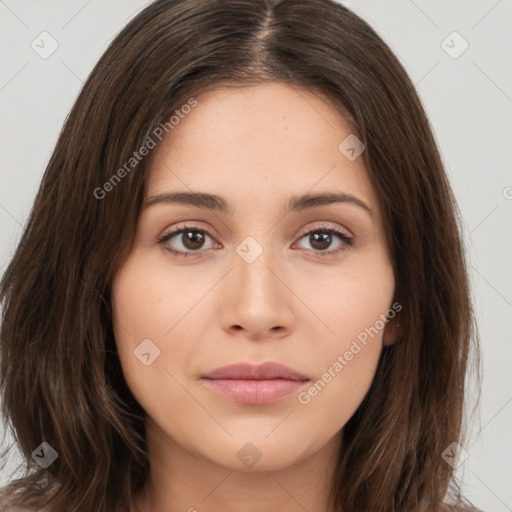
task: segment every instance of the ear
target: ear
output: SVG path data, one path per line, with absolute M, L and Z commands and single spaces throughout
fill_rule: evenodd
M 384 329 L 383 338 L 383 346 L 391 346 L 399 339 L 401 335 L 401 331 L 399 315 L 396 315 L 394 318 L 389 320 L 386 325 Z

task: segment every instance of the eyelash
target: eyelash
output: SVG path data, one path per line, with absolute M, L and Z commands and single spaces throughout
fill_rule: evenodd
M 343 243 L 341 247 L 335 250 L 317 251 L 313 251 L 315 255 L 325 256 L 329 257 L 348 250 L 352 246 L 354 237 L 350 237 L 344 232 L 335 228 L 327 226 L 319 226 L 302 234 L 299 240 L 313 233 L 325 233 L 334 234 L 340 238 Z M 158 244 L 163 245 L 173 237 L 184 232 L 189 231 L 197 232 L 208 236 L 213 239 L 213 237 L 204 229 L 194 226 L 188 226 L 186 225 L 165 234 L 157 240 Z M 165 250 L 177 256 L 180 256 L 185 258 L 190 255 L 196 255 L 195 253 L 200 251 L 186 252 L 178 251 L 171 249 L 168 247 L 164 247 Z

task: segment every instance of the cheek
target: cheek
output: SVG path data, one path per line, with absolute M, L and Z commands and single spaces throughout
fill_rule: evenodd
M 174 324 L 186 313 L 185 307 L 188 302 L 183 293 L 179 292 L 180 286 L 179 279 L 173 280 L 173 287 L 169 289 L 169 278 L 165 279 L 159 262 L 145 260 L 139 252 L 135 251 L 128 259 L 115 277 L 112 284 L 112 304 L 115 341 L 123 370 L 127 383 L 139 403 L 146 403 L 152 397 L 162 399 L 153 391 L 169 387 L 170 375 L 165 371 L 173 368 L 179 362 L 185 362 L 192 347 L 184 343 L 173 344 L 172 352 L 167 349 L 172 341 Z M 190 287 L 184 290 L 190 291 Z
M 179 283 L 175 279 L 173 289 L 169 291 L 168 280 L 163 278 L 161 267 L 155 262 L 145 260 L 135 251 L 125 263 L 116 276 L 112 284 L 112 302 L 115 340 L 125 380 L 132 394 L 150 418 L 160 418 L 164 410 L 172 425 L 181 424 L 175 414 L 194 415 L 190 409 L 194 403 L 187 394 L 180 383 L 184 381 L 183 375 L 176 374 L 175 368 L 187 367 L 194 348 L 193 343 L 173 343 L 173 338 L 179 336 L 180 329 L 186 329 L 187 316 L 174 330 L 173 325 L 186 313 L 187 302 L 185 295 L 176 292 Z
M 312 309 L 323 322 L 315 322 L 319 329 L 323 326 L 322 342 L 319 347 L 325 355 L 332 355 L 349 349 L 353 340 L 357 339 L 363 343 L 367 341 L 365 353 L 357 358 L 363 359 L 369 350 L 379 350 L 386 325 L 382 320 L 392 305 L 395 287 L 394 275 L 391 264 L 379 252 L 360 259 L 349 268 L 344 268 L 334 273 L 331 268 L 329 277 L 316 276 L 317 287 L 311 288 L 311 278 L 304 277 L 300 293 L 307 297 Z
M 321 343 L 316 344 L 315 356 L 317 372 L 314 383 L 298 397 L 301 404 L 306 405 L 310 404 L 321 411 L 336 425 L 344 425 L 359 406 L 370 387 L 375 375 L 383 345 L 383 336 L 387 325 L 386 316 L 392 309 L 395 282 L 391 265 L 381 259 L 375 259 L 371 265 L 367 262 L 337 275 L 336 279 L 328 282 L 322 293 L 318 290 L 309 296 L 323 322 L 322 329 Z
M 205 293 L 204 284 L 199 280 L 190 279 L 190 275 L 180 270 L 173 270 L 167 261 L 161 258 L 157 252 L 138 249 L 133 252 L 115 277 L 112 287 L 112 303 L 114 316 L 116 336 L 121 345 L 139 343 L 145 338 L 153 338 L 163 343 L 172 337 L 174 325 L 184 317 L 201 295 Z

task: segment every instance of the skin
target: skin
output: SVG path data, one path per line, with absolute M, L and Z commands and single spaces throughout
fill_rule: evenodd
M 266 361 L 280 362 L 311 377 L 307 390 L 349 349 L 353 340 L 392 307 L 395 282 L 377 198 L 361 156 L 352 162 L 337 147 L 354 129 L 342 114 L 319 95 L 280 83 L 267 83 L 248 87 L 223 87 L 203 93 L 190 113 L 181 120 L 155 150 L 146 185 L 146 198 L 176 190 L 213 193 L 224 197 L 235 211 L 231 215 L 178 204 L 160 203 L 142 210 L 131 252 L 114 279 L 112 291 L 116 341 L 125 378 L 133 394 L 146 412 L 151 475 L 137 501 L 140 511 L 259 512 L 267 510 L 326 512 L 329 487 L 343 428 L 369 391 L 383 345 L 395 342 L 394 322 L 389 322 L 305 405 L 294 393 L 269 405 L 242 405 L 210 390 L 199 377 L 216 368 L 241 361 L 257 364 Z M 338 203 L 284 215 L 286 205 L 291 195 L 333 191 L 351 194 L 370 206 L 372 213 L 352 203 Z M 353 244 L 334 254 L 345 243 L 335 235 L 319 249 L 307 232 L 325 226 L 340 229 L 354 238 Z M 195 251 L 181 233 L 164 244 L 157 243 L 161 236 L 185 224 L 209 232 Z M 143 339 L 151 339 L 161 354 L 147 367 L 133 353 Z M 264 251 L 250 264 L 235 250 L 250 235 Z M 262 458 L 250 468 L 236 456 L 248 453 L 246 443 L 253 443 Z M 172 255 L 165 247 L 188 253 L 188 258 Z M 320 255 L 322 248 L 333 255 Z

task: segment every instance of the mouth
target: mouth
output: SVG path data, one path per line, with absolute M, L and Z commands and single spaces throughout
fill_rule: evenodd
M 239 403 L 257 405 L 270 404 L 297 392 L 311 380 L 307 375 L 280 364 L 272 362 L 268 362 L 257 366 L 246 363 L 240 363 L 219 368 L 202 376 L 201 381 L 211 390 Z

